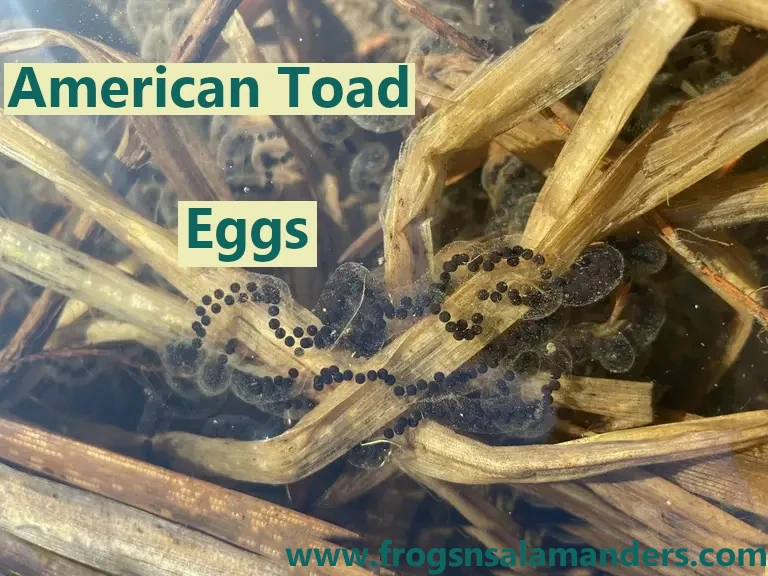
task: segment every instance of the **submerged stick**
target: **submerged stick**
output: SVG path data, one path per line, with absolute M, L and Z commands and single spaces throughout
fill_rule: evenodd
M 296 570 L 290 572 L 284 553 L 285 547 L 335 548 L 333 543 L 343 541 L 351 543 L 362 539 L 360 534 L 256 498 L 121 455 L 48 432 L 23 423 L 0 418 L 0 450 L 8 461 L 123 504 L 161 517 L 165 520 L 154 517 L 154 521 L 172 526 L 180 525 L 189 526 L 198 534 L 253 552 L 255 557 L 292 574 L 305 574 Z M 361 568 L 338 566 L 324 569 L 315 566 L 315 575 L 361 575 L 369 573 Z M 85 463 L 95 461 L 101 463 L 97 471 L 91 471 Z M 256 566 L 251 575 L 261 573 Z M 219 574 L 220 567 L 209 574 Z
M 235 12 L 243 0 L 202 0 L 192 16 L 186 27 L 171 50 L 168 59 L 168 63 L 185 62 L 201 62 L 205 60 L 229 19 Z
M 421 4 L 415 0 L 390 0 L 397 8 L 420 22 L 425 26 L 450 43 L 465 52 L 479 59 L 487 59 L 493 55 L 475 42 L 465 34 L 452 26 L 444 20 L 431 12 Z
M 711 243 L 699 246 L 695 252 L 683 242 L 677 231 L 656 212 L 652 210 L 645 218 L 658 232 L 660 239 L 664 241 L 687 269 L 697 276 L 724 300 L 739 311 L 751 314 L 754 319 L 764 327 L 768 328 L 768 311 L 762 304 L 751 295 L 758 287 L 757 278 L 746 284 L 743 275 L 737 277 L 733 274 L 727 274 L 728 270 L 717 270 L 718 258 L 724 253 L 728 256 L 735 256 L 733 247 L 729 250 L 722 246 Z

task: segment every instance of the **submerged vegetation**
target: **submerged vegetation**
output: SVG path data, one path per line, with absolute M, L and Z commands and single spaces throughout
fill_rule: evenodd
M 63 566 L 73 561 L 113 574 L 292 573 L 281 553 L 285 546 L 353 545 L 390 539 L 401 545 L 519 547 L 519 540 L 582 547 L 630 545 L 707 548 L 767 545 L 768 411 L 764 301 L 768 207 L 768 10 L 761 0 L 540 0 L 522 3 L 496 0 L 88 0 L 80 8 L 95 18 L 61 29 L 36 20 L 32 10 L 3 19 L 0 58 L 8 61 L 171 62 L 413 62 L 418 72 L 416 116 L 0 117 L 0 407 L 0 459 L 76 488 L 0 467 L 0 548 L 38 546 Z M 318 269 L 179 268 L 175 238 L 178 200 L 317 200 L 320 247 Z M 114 543 L 103 537 L 98 526 L 112 518 L 145 531 Z M 159 543 L 169 534 L 185 547 L 177 558 Z M 603 567 L 584 574 L 629 574 L 625 567 Z M 52 513 L 19 522 L 30 507 Z M 0 551 L 0 571 L 16 567 Z M 35 573 L 32 553 L 24 556 L 28 573 Z

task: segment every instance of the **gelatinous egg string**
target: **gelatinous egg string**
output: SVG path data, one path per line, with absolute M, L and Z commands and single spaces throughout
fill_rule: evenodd
M 217 288 L 200 297 L 192 327 L 196 337 L 188 342 L 169 344 L 163 358 L 173 374 L 198 384 L 204 396 L 213 397 L 231 391 L 238 399 L 267 413 L 298 420 L 315 404 L 304 395 L 299 365 L 279 375 L 269 374 L 266 366 L 248 371 L 236 355 L 240 342 L 230 338 L 218 352 L 203 345 L 210 325 L 226 306 L 264 306 L 268 325 L 277 340 L 299 358 L 316 348 L 350 352 L 352 358 L 372 358 L 399 329 L 432 315 L 456 341 L 472 340 L 484 333 L 484 327 L 500 306 L 522 307 L 521 320 L 487 345 L 472 361 L 452 370 L 407 381 L 383 367 L 355 370 L 353 366 L 324 365 L 309 382 L 316 394 L 343 382 L 387 387 L 403 405 L 403 414 L 380 430 L 384 440 L 390 440 L 429 418 L 462 432 L 519 438 L 540 437 L 554 425 L 553 393 L 561 388 L 561 378 L 583 360 L 593 360 L 612 372 L 626 370 L 634 361 L 635 349 L 654 340 L 664 314 L 645 315 L 643 308 L 658 312 L 663 306 L 639 286 L 628 301 L 620 323 L 613 326 L 578 323 L 569 326 L 572 315 L 602 301 L 618 287 L 629 269 L 623 251 L 605 242 L 590 245 L 563 274 L 554 273 L 553 259 L 524 246 L 519 238 L 503 237 L 479 243 L 458 243 L 445 247 L 439 270 L 400 292 L 389 293 L 381 280 L 363 265 L 344 263 L 331 274 L 312 311 L 318 322 L 295 326 L 283 324 L 281 306 L 289 305 L 287 287 L 266 276 L 253 275 L 254 281 Z M 493 281 L 475 292 L 476 309 L 452 310 L 446 298 L 470 278 L 495 271 Z

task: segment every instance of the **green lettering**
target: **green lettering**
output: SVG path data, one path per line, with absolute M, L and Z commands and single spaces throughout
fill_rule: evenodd
M 35 74 L 33 67 L 24 65 L 21 69 L 12 93 L 8 102 L 8 108 L 16 108 L 21 100 L 33 99 L 37 108 L 46 108 L 45 100 Z M 27 90 L 24 89 L 24 85 L 28 80 L 31 87 Z
M 198 103 L 201 108 L 220 108 L 224 106 L 224 89 L 223 84 L 220 79 L 213 77 L 206 77 L 201 80 L 201 87 L 207 84 L 212 85 L 212 88 L 201 90 L 198 96 Z
M 126 106 L 125 99 L 116 102 L 113 98 L 116 96 L 121 97 L 127 97 L 128 93 L 128 84 L 124 79 L 117 77 L 111 77 L 104 82 L 101 89 L 101 97 L 106 106 L 113 108 L 122 108 Z
M 355 77 L 350 80 L 350 87 L 356 83 L 361 84 L 361 87 L 350 91 L 347 96 L 347 102 L 350 107 L 355 108 L 371 108 L 373 105 L 373 85 L 369 79 L 362 77 Z M 358 96 L 362 96 L 362 100 L 358 100 Z
M 299 97 L 298 93 L 299 89 L 299 75 L 310 73 L 310 68 L 307 66 L 280 66 L 278 69 L 278 74 L 285 74 L 289 76 L 289 106 L 293 108 L 298 107 L 299 103 Z
M 51 106 L 57 108 L 61 106 L 61 90 L 64 85 L 68 88 L 68 105 L 71 109 L 79 107 L 78 96 L 79 87 L 86 87 L 86 93 L 87 107 L 91 108 L 96 107 L 96 83 L 92 78 L 86 77 L 76 80 L 71 77 L 64 78 L 51 78 Z

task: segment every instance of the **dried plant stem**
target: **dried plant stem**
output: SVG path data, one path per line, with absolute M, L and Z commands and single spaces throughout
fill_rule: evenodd
M 3 502 L 0 512 L 0 530 L 45 549 L 88 566 L 113 574 L 131 573 L 137 576 L 206 576 L 224 571 L 228 574 L 250 576 L 255 573 L 274 576 L 291 573 L 275 562 L 200 533 L 100 496 L 16 471 L 6 466 L 0 466 L 0 492 Z
M 486 59 L 492 56 L 490 53 L 475 42 L 465 34 L 447 23 L 446 21 L 432 13 L 420 3 L 415 0 L 390 0 L 394 5 L 402 11 L 420 22 L 425 26 L 461 50 L 479 59 Z
M 0 447 L 7 460 L 53 478 L 180 524 L 192 527 L 219 540 L 256 553 L 273 567 L 279 567 L 287 573 L 300 574 L 305 572 L 289 572 L 284 553 L 284 547 L 334 547 L 333 542 L 345 540 L 351 543 L 361 538 L 359 534 L 255 498 L 101 449 L 56 435 L 22 423 L 0 418 Z M 338 566 L 324 569 L 316 568 L 315 574 L 368 575 L 362 568 Z M 99 469 L 95 472 L 83 463 L 100 461 Z M 208 573 L 219 573 L 221 566 Z M 255 569 L 250 574 L 263 573 Z
M 81 301 L 69 299 L 66 303 L 57 321 L 56 330 L 60 330 L 74 323 L 83 316 L 88 313 L 89 309 L 88 305 Z M 118 269 L 131 276 L 135 276 L 143 266 L 142 261 L 133 254 L 132 254 L 114 266 Z
M 741 155 L 768 138 L 768 104 L 764 97 L 768 84 L 768 57 L 764 57 L 728 85 L 684 104 L 679 109 L 670 111 L 638 138 L 598 181 L 579 196 L 566 217 L 547 239 L 543 251 L 557 253 L 566 262 L 570 262 L 589 242 L 641 216 L 716 171 L 730 159 Z
M 560 221 L 589 180 L 596 172 L 601 160 L 609 150 L 655 76 L 663 65 L 669 53 L 695 21 L 698 14 L 688 0 L 674 0 L 650 3 L 641 10 L 617 55 L 610 62 L 566 143 L 532 210 L 524 235 L 533 243 L 539 243 L 556 223 Z
M 153 333 L 132 324 L 103 318 L 94 318 L 84 323 L 57 329 L 48 341 L 45 348 L 51 350 L 73 347 L 98 345 L 119 342 L 137 342 L 151 349 L 159 350 L 168 342 L 164 335 Z
M 696 251 L 692 250 L 680 237 L 675 229 L 656 212 L 652 211 L 647 214 L 645 218 L 658 232 L 660 237 L 672 250 L 684 266 L 703 281 L 714 291 L 735 308 L 740 311 L 748 312 L 764 327 L 768 327 L 768 312 L 760 302 L 756 300 L 749 294 L 758 287 L 756 279 L 749 285 L 736 286 L 733 282 L 734 278 L 728 278 L 722 271 L 715 268 L 716 264 L 716 254 L 724 251 L 724 247 L 713 244 L 699 246 Z M 706 257 L 707 252 L 715 256 L 710 258 Z
M 699 9 L 704 17 L 716 18 L 730 21 L 741 22 L 764 29 L 768 29 L 768 5 L 762 0 L 741 0 L 737 3 L 730 0 L 693 0 Z
M 44 550 L 15 537 L 4 531 L 0 531 L 0 571 L 18 576 L 99 576 L 103 574 L 85 566 Z
M 462 149 L 488 144 L 491 140 L 559 99 L 602 69 L 613 56 L 645 0 L 598 1 L 586 0 L 571 0 L 525 42 L 468 79 L 436 113 L 423 120 L 416 128 L 404 146 L 393 173 L 393 186 L 385 212 L 385 264 L 387 283 L 393 287 L 411 284 L 424 268 L 424 251 L 414 222 L 424 218 L 433 210 L 445 180 L 446 163 L 450 155 Z
M 768 449 L 763 445 L 746 451 L 684 463 L 668 464 L 652 468 L 655 472 L 687 490 L 709 500 L 736 507 L 757 515 L 768 516 Z
M 723 229 L 768 220 L 768 170 L 728 176 L 714 180 L 708 179 L 700 182 L 675 198 L 669 205 L 659 206 L 658 212 L 675 227 L 702 230 Z
M 508 482 L 534 483 L 551 482 L 584 478 L 626 468 L 688 459 L 746 448 L 765 442 L 768 437 L 768 411 L 756 411 L 727 416 L 606 433 L 577 440 L 551 445 L 500 447 L 491 447 L 430 423 L 418 428 L 410 434 L 408 446 L 396 454 L 396 461 L 410 471 L 451 482 L 473 484 Z
M 21 277 L 49 288 L 61 294 L 77 298 L 116 317 L 169 339 L 180 337 L 185 332 L 184 321 L 190 310 L 183 300 L 174 297 L 160 290 L 141 284 L 109 265 L 87 256 L 43 235 L 4 219 L 0 219 L 0 266 Z

